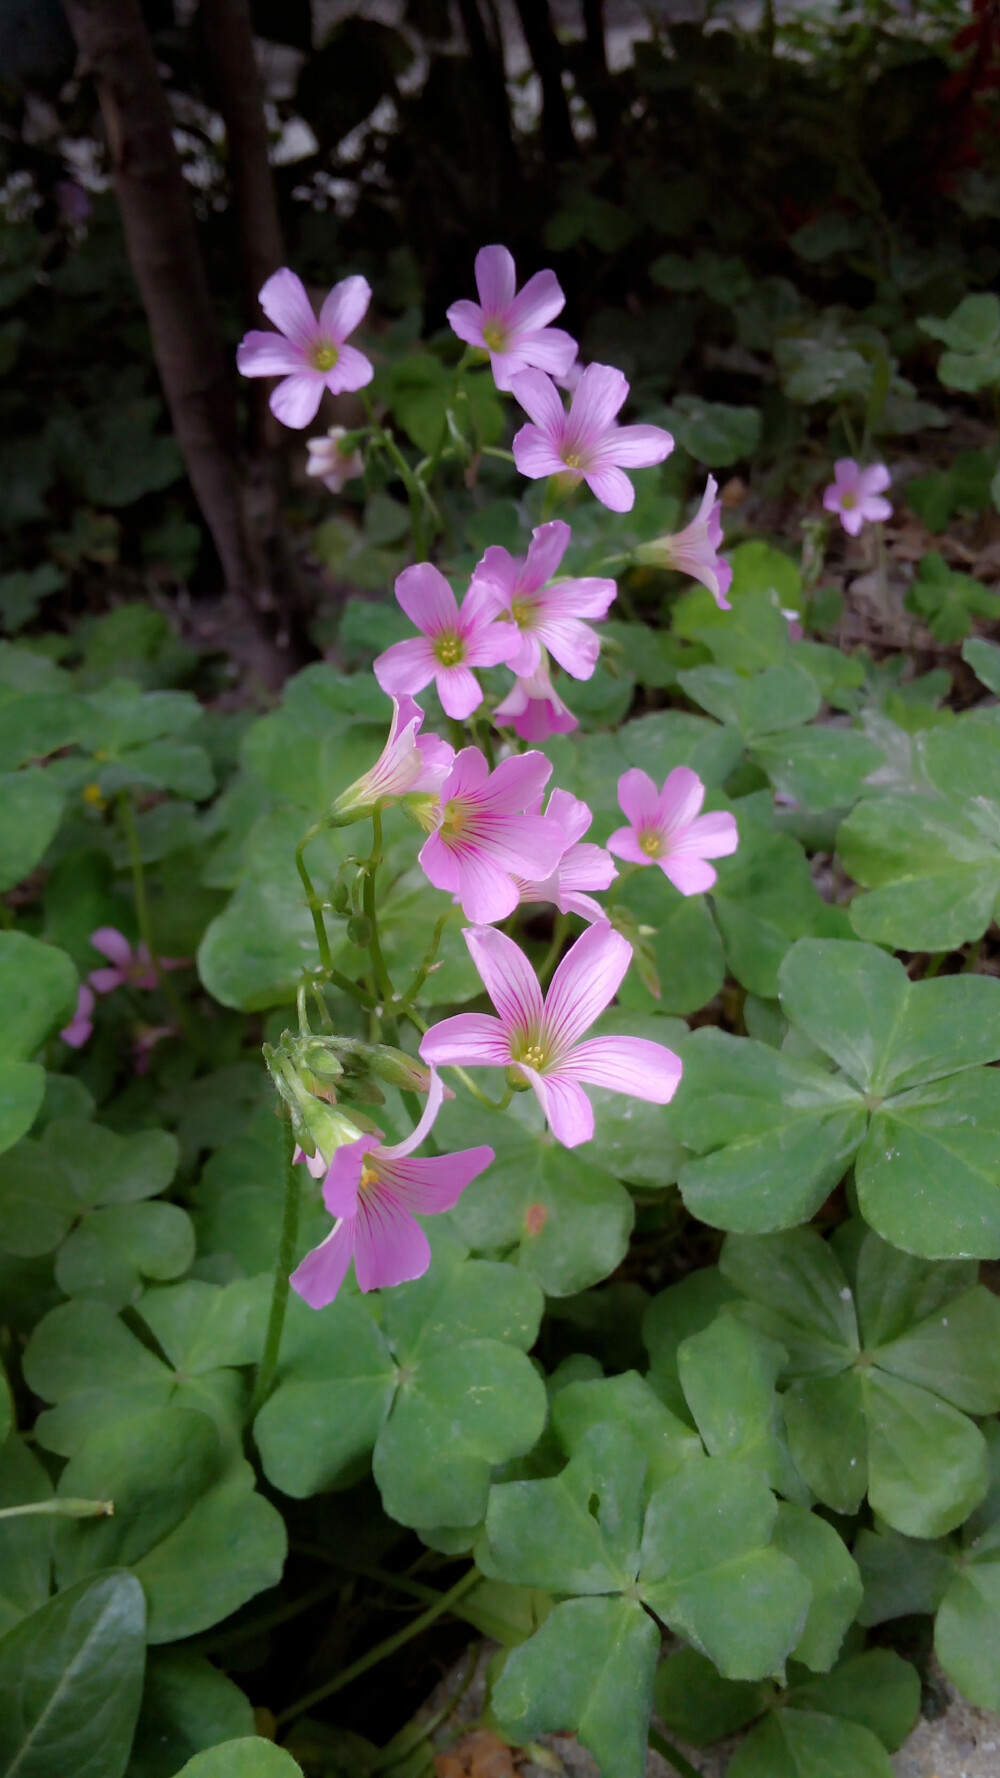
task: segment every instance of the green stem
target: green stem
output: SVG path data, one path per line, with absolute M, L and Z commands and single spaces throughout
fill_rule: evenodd
M 328 827 L 326 820 L 313 824 L 298 842 L 295 853 L 296 867 L 306 893 L 306 901 L 311 913 L 322 967 L 332 975 L 333 969 L 332 954 L 323 916 L 322 903 L 316 892 L 305 863 L 304 854 L 309 842 Z
M 276 1725 L 280 1726 L 302 1714 L 321 1701 L 342 1690 L 373 1667 L 393 1654 L 447 1613 L 480 1579 L 479 1570 L 473 1566 L 447 1593 L 438 1596 L 434 1603 L 404 1628 L 386 1639 L 332 1678 L 295 1702 L 276 1717 Z
M 555 922 L 553 937 L 548 951 L 537 973 L 540 986 L 545 987 L 559 960 L 569 928 L 569 919 L 565 914 L 559 914 Z
M 130 794 L 127 790 L 120 793 L 119 808 L 130 860 L 136 916 L 141 939 L 147 949 L 158 985 L 186 1039 L 196 1051 L 201 1052 L 203 1046 L 187 1015 L 187 1011 L 162 967 L 152 933 L 143 862 Z
M 963 964 L 961 973 L 976 973 L 984 940 L 982 935 L 970 948 Z
M 74 1518 L 86 1518 L 112 1515 L 114 1509 L 112 1501 L 91 1500 L 72 1497 L 61 1497 L 13 1506 L 0 1510 L 0 1520 L 31 1515 L 50 1515 Z
M 446 924 L 451 918 L 454 910 L 450 909 L 440 916 L 434 927 L 431 939 L 423 959 L 410 984 L 399 1003 L 400 1010 L 416 999 L 434 964 Z
M 941 951 L 931 956 L 921 979 L 926 980 L 933 978 L 937 975 L 950 953 L 946 951 Z
M 294 1163 L 295 1141 L 290 1120 L 283 1125 L 284 1143 L 284 1202 L 277 1265 L 263 1352 L 250 1404 L 249 1419 L 253 1419 L 269 1395 L 276 1374 L 278 1357 L 289 1292 L 289 1279 L 294 1258 L 298 1231 L 300 1200 L 300 1172 Z
M 371 816 L 373 831 L 373 849 L 365 871 L 363 893 L 363 911 L 369 922 L 371 934 L 368 948 L 379 993 L 388 1008 L 394 999 L 394 989 L 383 957 L 378 929 L 375 892 L 375 876 L 383 855 L 383 842 L 381 818 L 379 811 L 374 809 Z
M 702 1778 L 697 1770 L 676 1747 L 662 1736 L 657 1730 L 650 1728 L 648 1738 L 650 1746 L 672 1765 L 681 1778 Z
M 481 446 L 481 454 L 505 461 L 511 463 L 515 463 L 513 452 L 502 448 L 487 445 Z
M 471 720 L 473 735 L 482 752 L 485 754 L 490 771 L 495 770 L 496 763 L 491 734 L 489 719 L 483 724 L 476 713 Z
M 620 891 L 632 875 L 642 867 L 627 863 L 624 863 L 619 870 L 618 876 L 612 882 L 604 907 L 606 915 L 609 917 L 615 905 Z

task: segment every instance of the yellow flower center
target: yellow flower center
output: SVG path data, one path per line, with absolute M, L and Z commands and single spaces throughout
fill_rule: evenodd
M 850 510 L 856 507 L 857 503 L 857 497 L 855 493 L 850 491 L 846 491 L 841 494 L 840 504 L 843 510 Z
M 518 1061 L 537 1071 L 543 1068 L 546 1058 L 546 1053 L 543 1047 L 536 1042 L 522 1047 L 521 1052 L 517 1057 Z
M 367 1161 L 363 1161 L 359 1183 L 359 1190 L 366 1191 L 378 1184 L 378 1173 Z
M 582 461 L 581 454 L 572 450 L 564 455 L 563 460 L 567 467 L 572 470 L 579 470 L 582 465 Z
M 445 805 L 441 827 L 442 834 L 454 836 L 460 836 L 466 829 L 468 822 L 468 810 L 466 804 L 460 799 L 451 799 Z
M 461 638 L 452 632 L 445 632 L 437 638 L 433 646 L 435 655 L 440 664 L 445 667 L 455 666 L 462 661 L 464 652 L 463 644 Z
M 661 836 L 656 830 L 649 830 L 641 835 L 639 841 L 640 849 L 652 859 L 658 858 L 662 854 L 663 844 Z
M 483 328 L 483 339 L 486 346 L 491 352 L 501 352 L 505 344 L 505 332 L 498 322 L 493 322 Z
M 534 605 L 529 599 L 514 600 L 511 607 L 511 615 L 519 628 L 524 629 L 530 627 L 534 614 Z
M 324 372 L 328 371 L 336 365 L 339 357 L 339 349 L 331 342 L 324 342 L 314 347 L 311 355 L 313 366 L 317 369 Z

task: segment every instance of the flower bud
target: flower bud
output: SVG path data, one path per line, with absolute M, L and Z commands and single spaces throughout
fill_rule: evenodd
M 347 924 L 347 935 L 350 942 L 360 949 L 366 949 L 370 943 L 372 935 L 372 924 L 369 918 L 363 914 L 353 914 Z
M 530 1082 L 518 1066 L 514 1065 L 505 1068 L 505 1080 L 507 1085 L 512 1091 L 519 1092 L 532 1090 Z

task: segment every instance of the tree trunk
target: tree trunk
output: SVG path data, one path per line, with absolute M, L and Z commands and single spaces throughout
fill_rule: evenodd
M 173 140 L 171 114 L 138 0 L 64 0 L 66 13 L 85 67 L 97 88 L 127 249 L 149 322 L 154 353 L 175 432 L 195 495 L 217 549 L 227 590 L 252 610 L 260 630 L 260 608 L 269 602 L 265 578 L 252 552 L 241 500 L 238 430 L 232 376 L 226 362 L 201 255 L 191 202 Z
M 542 135 L 546 158 L 550 163 L 572 158 L 576 152 L 567 97 L 562 83 L 563 61 L 552 23 L 547 0 L 516 0 L 517 11 L 530 56 L 540 80 L 543 98 Z

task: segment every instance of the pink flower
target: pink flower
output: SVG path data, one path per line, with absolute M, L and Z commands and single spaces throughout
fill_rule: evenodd
M 367 357 L 345 342 L 366 315 L 372 293 L 366 278 L 355 275 L 338 282 L 324 300 L 318 319 L 300 278 L 286 267 L 269 277 L 259 294 L 260 307 L 280 332 L 250 331 L 237 350 L 237 368 L 245 377 L 282 377 L 270 398 L 270 409 L 283 424 L 295 429 L 308 425 L 316 415 L 325 389 L 334 394 L 360 389 L 371 381 L 374 371 Z
M 609 854 L 604 848 L 592 843 L 581 843 L 592 822 L 592 814 L 585 802 L 558 788 L 551 791 L 545 818 L 556 823 L 563 834 L 565 849 L 554 871 L 541 882 L 517 881 L 521 903 L 553 903 L 562 914 L 575 913 L 589 923 L 606 918 L 605 910 L 586 891 L 607 889 L 618 873 Z M 541 813 L 540 798 L 537 807 L 529 812 Z
M 538 672 L 527 678 L 518 678 L 504 700 L 494 710 L 494 720 L 498 726 L 510 726 L 521 740 L 538 744 L 554 733 L 567 733 L 579 727 L 578 720 L 560 698 L 551 683 L 547 656 L 543 656 Z
M 466 917 L 481 924 L 504 918 L 518 906 L 519 892 L 515 879 L 544 880 L 556 867 L 566 844 L 558 823 L 524 811 L 539 799 L 553 767 L 540 753 L 531 752 L 503 760 L 492 773 L 478 748 L 460 750 L 441 791 L 441 823 L 422 848 L 418 859 L 431 884 L 458 897 Z
M 617 426 L 615 419 L 629 392 L 629 384 L 621 371 L 598 363 L 584 368 L 567 414 L 552 381 L 539 370 L 524 370 L 515 375 L 510 386 L 532 423 L 521 428 L 512 442 L 516 465 L 521 474 L 533 479 L 554 475 L 585 480 L 597 499 L 614 511 L 630 511 L 634 503 L 634 488 L 620 466 L 639 467 L 661 463 L 673 449 L 673 439 L 665 429 L 651 425 Z
M 339 493 L 348 481 L 362 476 L 364 472 L 364 460 L 360 451 L 355 449 L 345 454 L 341 448 L 341 441 L 348 436 L 346 429 L 339 426 L 332 426 L 324 436 L 307 440 L 308 458 L 306 468 L 307 475 L 320 478 L 331 492 Z
M 293 1289 L 314 1309 L 323 1308 L 335 1299 L 353 1257 L 360 1291 L 390 1287 L 423 1275 L 430 1263 L 430 1247 L 415 1214 L 433 1215 L 452 1209 L 464 1188 L 493 1162 L 495 1152 L 487 1146 L 421 1159 L 410 1158 L 429 1132 L 444 1095 L 439 1078 L 434 1074 L 424 1114 L 408 1138 L 396 1146 L 382 1147 L 374 1134 L 338 1148 L 325 1172 L 323 1195 L 326 1208 L 337 1220 L 331 1234 L 306 1256 L 290 1278 Z
M 593 1112 L 581 1081 L 664 1105 L 671 1100 L 681 1077 L 680 1058 L 658 1043 L 627 1036 L 579 1040 L 614 996 L 628 968 L 632 953 L 628 942 L 605 921 L 584 932 L 558 966 L 544 1001 L 535 973 L 513 940 L 492 928 L 476 927 L 464 934 L 477 969 L 500 1017 L 466 1013 L 441 1021 L 422 1038 L 420 1054 L 432 1067 L 450 1064 L 515 1068 L 537 1094 L 556 1140 L 572 1148 L 593 1137 Z
M 434 565 L 426 562 L 407 567 L 394 582 L 398 603 L 422 635 L 393 644 L 376 659 L 373 667 L 380 687 L 390 696 L 419 693 L 433 678 L 445 713 L 456 720 L 464 720 L 478 707 L 484 694 L 471 668 L 496 665 L 505 661 L 519 643 L 518 633 L 512 624 L 493 622 L 491 595 L 473 583 L 468 589 L 460 611 L 449 583 Z
M 565 297 L 552 270 L 536 273 L 516 295 L 515 263 L 509 251 L 500 244 L 482 248 L 475 259 L 475 274 L 480 303 L 460 299 L 447 310 L 447 318 L 455 334 L 465 343 L 488 351 L 497 389 L 510 391 L 512 373 L 530 366 L 556 374 L 564 374 L 577 356 L 577 344 L 567 332 L 546 325 L 565 307 Z
M 335 813 L 366 812 L 399 798 L 415 796 L 437 798 L 454 761 L 455 753 L 450 744 L 435 734 L 420 737 L 419 733 L 425 714 L 407 694 L 393 700 L 393 714 L 388 738 L 382 753 L 374 765 L 337 798 L 333 806 Z
M 881 522 L 891 517 L 893 508 L 882 496 L 891 483 L 891 474 L 884 464 L 874 464 L 862 469 L 854 459 L 839 459 L 834 464 L 835 481 L 824 490 L 823 505 L 827 511 L 837 513 L 843 528 L 850 536 L 857 536 L 866 522 Z
M 657 864 L 682 895 L 692 895 L 713 887 L 717 872 L 704 860 L 732 854 L 737 848 L 739 836 L 734 816 L 726 812 L 699 815 L 705 793 L 705 785 L 689 767 L 676 767 L 668 776 L 661 792 L 646 772 L 633 767 L 619 778 L 618 801 L 630 824 L 615 831 L 607 842 L 608 850 L 624 860 L 637 865 Z
M 146 1075 L 149 1070 L 151 1053 L 158 1043 L 165 1038 L 176 1035 L 175 1028 L 168 1024 L 156 1027 L 142 1025 L 137 1028 L 133 1041 L 133 1072 L 138 1077 Z
M 69 1024 L 60 1031 L 59 1035 L 68 1046 L 75 1049 L 81 1048 L 90 1038 L 93 1028 L 92 1016 L 95 1004 L 95 996 L 91 987 L 83 982 L 79 988 L 76 1008 Z
M 676 534 L 669 534 L 637 547 L 634 558 L 642 564 L 675 570 L 688 575 L 705 585 L 721 609 L 731 609 L 727 596 L 732 580 L 732 567 L 718 553 L 723 537 L 720 515 L 722 502 L 717 499 L 717 483 L 710 474 L 698 512 L 688 525 Z
M 101 927 L 90 934 L 90 944 L 107 958 L 114 967 L 102 968 L 90 972 L 88 979 L 91 987 L 100 995 L 109 993 L 119 986 L 127 984 L 135 988 L 154 990 L 159 982 L 147 946 L 142 941 L 133 949 L 123 934 L 113 927 Z M 158 962 L 161 970 L 174 970 L 185 967 L 185 960 L 159 957 Z
M 570 578 L 549 585 L 571 540 L 570 526 L 556 519 L 534 529 L 526 558 L 515 558 L 502 546 L 489 546 L 473 574 L 473 585 L 486 587 L 493 596 L 495 613 L 511 617 L 521 634 L 521 646 L 506 663 L 517 676 L 527 678 L 538 672 L 543 658 L 543 645 L 574 678 L 585 680 L 592 676 L 601 650 L 598 636 L 581 619 L 603 619 L 618 590 L 614 580 L 594 577 Z

